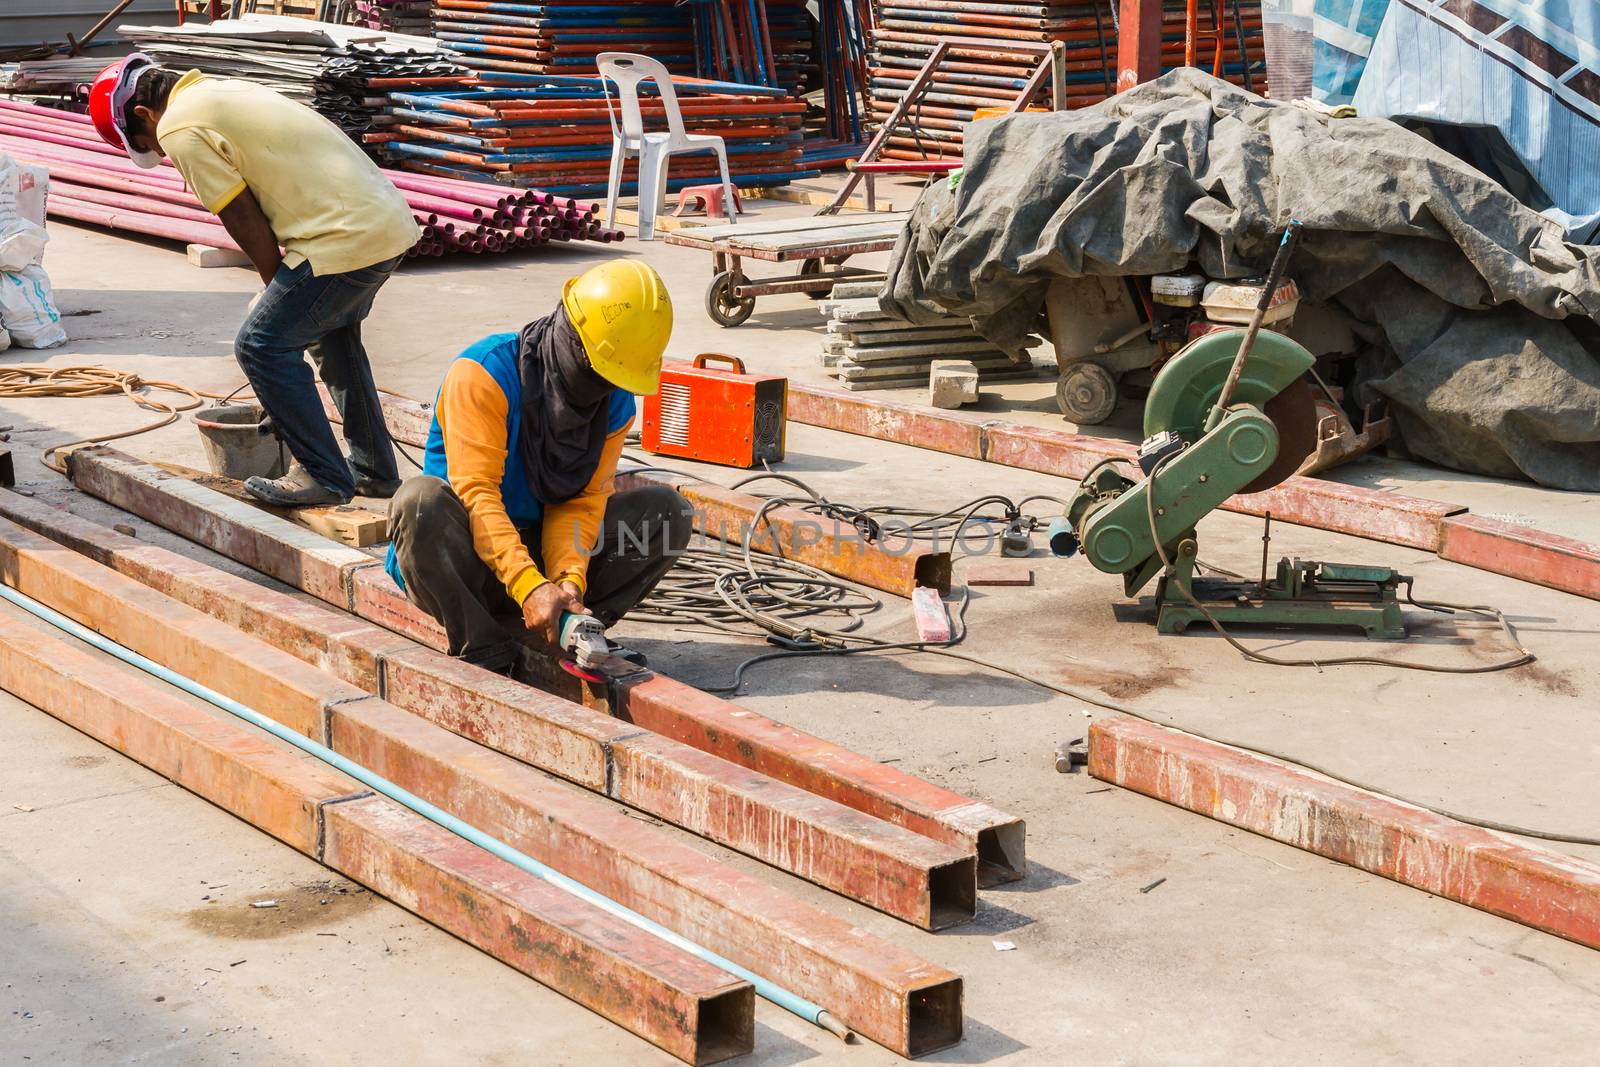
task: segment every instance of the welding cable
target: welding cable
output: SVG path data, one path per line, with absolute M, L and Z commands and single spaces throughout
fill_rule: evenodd
M 1042 524 L 1037 517 L 1024 515 L 1022 509 L 1034 501 L 1047 501 L 1065 507 L 1066 502 L 1054 496 L 1035 494 L 1017 502 L 998 494 L 990 494 L 942 512 L 889 505 L 858 507 L 828 500 L 801 479 L 768 470 L 733 483 L 727 488 L 735 490 L 761 480 L 778 480 L 799 488 L 806 498 L 770 497 L 760 514 L 777 506 L 792 506 L 855 526 L 870 543 L 886 533 L 913 540 L 960 545 L 969 525 L 977 524 L 1005 526 L 1024 519 L 1030 531 Z M 979 513 L 991 503 L 1003 508 L 1002 515 L 985 515 Z
M 0 596 L 36 617 L 74 637 L 273 735 L 496 857 L 692 955 L 751 983 L 760 996 L 849 1042 L 852 1032 L 827 1010 L 763 978 L 503 842 L 381 776 L 362 765 L 252 709 L 87 628 L 42 603 L 0 583 Z
M 1202 730 L 1163 713 L 1139 710 L 1080 689 L 1063 685 L 954 648 L 966 638 L 965 616 L 970 600 L 970 591 L 963 586 L 958 607 L 952 614 L 953 636 L 946 642 L 889 642 L 846 633 L 835 633 L 833 644 L 785 648 L 747 658 L 738 664 L 728 685 L 698 687 L 709 693 L 736 693 L 742 688 L 746 671 L 760 664 L 791 658 L 905 652 L 928 654 L 961 661 L 1100 708 L 1306 769 L 1355 788 L 1381 795 L 1478 828 L 1560 843 L 1600 846 L 1600 837 L 1541 830 L 1464 814 L 1388 791 L 1379 786 L 1271 748 Z M 1462 610 L 1495 616 L 1525 657 L 1513 662 L 1476 668 L 1450 668 L 1363 657 L 1330 660 L 1280 661 L 1285 665 L 1337 665 L 1343 663 L 1368 663 L 1447 673 L 1482 673 L 1532 662 L 1534 656 L 1520 645 L 1508 620 L 1497 609 L 1416 601 L 1408 582 L 1407 602 L 1427 610 Z M 1241 646 L 1190 596 L 1222 636 L 1249 658 L 1271 663 L 1281 662 Z M 647 621 L 712 623 L 691 606 L 675 617 L 664 617 Z M 747 568 L 764 554 L 751 554 L 748 529 L 742 547 Z M 809 492 L 809 486 L 786 475 L 774 475 Z M 1090 473 L 1120 460 L 1108 459 L 1096 464 Z M 1161 461 L 1151 474 L 1152 482 L 1167 460 Z M 660 468 L 650 469 L 681 475 L 687 473 Z M 1153 539 L 1159 546 L 1151 511 Z M 648 597 L 643 606 L 648 614 L 652 610 Z M 721 625 L 712 628 L 741 632 Z M 787 565 L 795 562 L 770 557 Z
M 793 640 L 806 633 L 815 633 L 818 616 L 843 615 L 843 621 L 828 632 L 847 632 L 860 627 L 866 614 L 882 609 L 879 598 L 855 590 L 820 570 L 799 562 L 756 551 L 734 557 L 723 547 L 695 546 L 681 552 L 670 571 L 628 617 L 630 621 L 703 626 L 732 634 L 749 635 L 752 631 L 778 634 Z
M 41 459 L 46 466 L 65 476 L 66 467 L 50 458 L 60 450 L 79 445 L 103 443 L 139 435 L 169 425 L 177 420 L 180 413 L 200 407 L 204 400 L 232 398 L 244 385 L 227 394 L 202 391 L 177 383 L 143 378 L 139 375 L 97 366 L 50 367 L 41 365 L 19 365 L 0 368 L 0 399 L 49 398 L 87 398 L 123 394 L 141 407 L 162 414 L 158 420 L 131 430 L 82 438 L 52 446 L 43 452 Z M 186 402 L 169 403 L 147 394 L 143 390 L 172 392 L 187 398 Z
M 1388 791 L 1379 786 L 1271 748 L 1202 730 L 1163 713 L 1139 710 L 1080 689 L 1062 685 L 955 648 L 967 637 L 965 618 L 970 599 L 969 589 L 962 587 L 958 606 L 952 614 L 952 636 L 947 642 L 890 642 L 839 631 L 827 633 L 830 643 L 814 642 L 810 645 L 769 636 L 769 640 L 790 646 L 747 658 L 738 664 L 728 685 L 698 687 L 709 693 L 736 693 L 742 688 L 746 672 L 759 664 L 792 658 L 904 652 L 927 654 L 961 661 L 1101 708 L 1306 769 L 1355 788 L 1381 795 L 1478 828 L 1561 843 L 1600 846 L 1600 837 L 1541 830 L 1464 814 Z M 1508 620 L 1497 609 L 1417 601 L 1408 582 L 1407 602 L 1427 610 L 1462 610 L 1495 616 L 1525 657 L 1516 661 L 1475 668 L 1452 668 L 1367 657 L 1314 661 L 1277 660 L 1241 646 L 1191 597 L 1224 638 L 1251 659 L 1287 665 L 1325 666 L 1354 663 L 1394 666 L 1445 673 L 1481 673 L 1531 662 L 1534 657 L 1519 644 Z M 704 610 L 711 605 L 701 590 L 698 604 L 679 601 L 661 612 L 646 598 L 643 614 L 630 613 L 630 618 L 671 623 L 698 623 L 733 633 L 743 632 Z M 792 561 L 751 551 L 751 523 L 741 546 L 743 563 L 747 569 L 769 558 L 773 563 L 805 567 Z M 763 628 L 761 619 L 735 610 L 737 615 Z M 776 476 L 809 491 L 803 483 L 786 475 Z M 1171 457 L 1155 466 L 1151 480 Z M 1118 460 L 1105 460 L 1095 466 L 1094 471 Z M 686 472 L 652 468 L 681 476 Z M 1153 539 L 1159 545 L 1151 512 Z M 737 573 L 730 568 L 721 573 Z
M 1322 668 L 1331 666 L 1370 665 L 1438 673 L 1465 674 L 1490 673 L 1522 666 L 1534 662 L 1536 658 L 1521 642 L 1512 624 L 1499 609 L 1485 605 L 1467 605 L 1443 602 L 1420 603 L 1413 598 L 1411 584 L 1407 582 L 1407 600 L 1419 607 L 1434 611 L 1471 613 L 1496 620 L 1509 643 L 1520 655 L 1494 663 L 1471 666 L 1438 665 L 1382 656 L 1348 656 L 1323 659 L 1312 658 L 1296 659 L 1277 657 L 1248 648 L 1233 636 L 1216 617 L 1193 593 L 1186 583 L 1172 582 L 1184 597 L 1210 624 L 1220 637 L 1247 659 L 1269 665 Z M 1174 566 L 1163 545 L 1157 529 L 1155 494 L 1157 477 L 1168 463 L 1182 454 L 1182 450 L 1164 457 L 1155 464 L 1147 479 L 1146 508 L 1152 542 L 1168 576 L 1173 574 Z

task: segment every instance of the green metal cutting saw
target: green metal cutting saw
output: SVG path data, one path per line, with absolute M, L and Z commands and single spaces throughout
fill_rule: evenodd
M 1213 332 L 1193 341 L 1160 369 L 1147 399 L 1138 465 L 1144 477 L 1136 480 L 1116 469 L 1120 461 L 1106 461 L 1087 474 L 1051 529 L 1050 544 L 1056 555 L 1084 554 L 1099 571 L 1123 575 L 1125 595 L 1133 596 L 1159 576 L 1155 594 L 1158 631 L 1174 634 L 1201 620 L 1252 626 L 1354 626 L 1379 639 L 1406 636 L 1397 590 L 1410 579 L 1387 568 L 1283 558 L 1269 577 L 1265 536 L 1260 580 L 1197 577 L 1197 522 L 1237 493 L 1261 492 L 1290 477 L 1315 446 L 1316 416 L 1310 375 L 1316 357 L 1288 337 L 1259 329 L 1260 313 L 1249 328 Z M 1273 292 L 1295 232 L 1287 232 L 1264 294 Z

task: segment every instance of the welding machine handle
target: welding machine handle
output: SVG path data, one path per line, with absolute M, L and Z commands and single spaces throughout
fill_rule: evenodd
M 703 353 L 696 356 L 693 361 L 694 368 L 704 369 L 708 361 L 712 360 L 726 362 L 733 368 L 734 372 L 741 375 L 747 373 L 741 358 L 730 355 L 718 353 Z

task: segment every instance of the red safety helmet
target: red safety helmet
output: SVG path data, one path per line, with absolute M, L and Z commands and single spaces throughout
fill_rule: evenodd
M 123 118 L 126 106 L 140 77 L 146 72 L 155 68 L 154 60 L 141 53 L 135 53 L 105 67 L 96 77 L 91 87 L 89 98 L 89 114 L 100 136 L 108 143 L 125 151 L 132 161 L 141 168 L 152 169 L 160 165 L 163 157 L 160 152 L 135 150 L 129 143 L 123 127 Z

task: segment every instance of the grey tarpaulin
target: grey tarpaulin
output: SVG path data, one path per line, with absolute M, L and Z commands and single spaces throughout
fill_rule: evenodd
M 1034 327 L 1050 280 L 1058 276 L 1151 274 L 1181 271 L 1194 261 L 1213 278 L 1239 278 L 1263 274 L 1282 226 L 1297 217 L 1306 228 L 1290 272 L 1306 298 L 1340 307 L 1372 346 L 1361 362 L 1363 384 L 1390 400 L 1405 447 L 1420 457 L 1474 473 L 1526 477 L 1557 488 L 1600 489 L 1600 247 L 1567 245 L 1558 226 L 1515 201 L 1504 189 L 1436 146 L 1386 120 L 1336 119 L 1260 97 L 1194 70 L 1179 70 L 1085 110 L 1005 117 L 969 126 L 959 181 L 936 183 L 921 199 L 896 247 L 881 300 L 886 310 L 923 322 L 934 312 L 969 315 L 981 333 L 1012 352 Z

